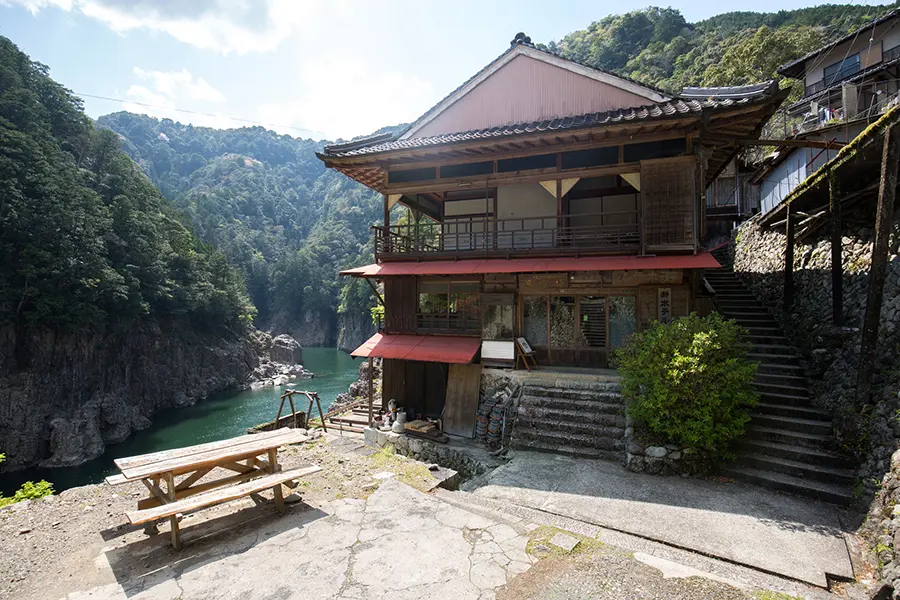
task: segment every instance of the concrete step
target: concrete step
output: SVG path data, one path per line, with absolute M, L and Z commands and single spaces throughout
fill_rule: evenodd
M 749 327 L 748 329 L 750 336 L 773 337 L 778 336 L 785 337 L 780 327 Z
M 729 312 L 719 311 L 726 317 L 734 320 L 745 327 L 778 327 L 777 321 L 769 313 L 745 313 Z
M 531 405 L 520 401 L 517 417 L 517 426 L 521 423 L 529 423 L 535 421 L 562 421 L 580 423 L 587 423 L 604 426 L 620 427 L 624 428 L 625 419 L 623 406 L 615 412 L 603 412 L 595 410 L 562 409 Z
M 527 386 L 522 394 L 531 397 L 540 397 L 565 398 L 609 402 L 613 403 L 622 401 L 621 397 L 618 390 L 605 390 L 603 391 L 591 390 L 552 388 L 542 388 Z
M 752 352 L 756 354 L 791 355 L 796 356 L 793 347 L 783 344 L 761 343 L 763 344 L 752 344 Z
M 611 401 L 605 401 L 594 399 L 588 400 L 572 398 L 557 398 L 546 396 L 536 396 L 524 395 L 520 401 L 520 408 L 525 407 L 540 408 L 552 410 L 590 411 L 598 413 L 612 414 L 617 415 L 624 414 L 625 408 L 624 401 L 619 397 Z
M 801 368 L 797 373 L 780 370 L 772 370 L 768 372 L 758 369 L 754 384 L 758 386 L 772 386 L 781 387 L 786 386 L 803 388 L 805 391 L 808 385 L 808 381 Z M 776 393 L 784 393 L 780 390 L 770 390 Z
M 833 438 L 829 435 L 803 432 L 778 428 L 760 426 L 751 422 L 745 433 L 745 439 L 759 440 L 826 450 L 830 450 L 833 443 Z
M 854 464 L 852 460 L 836 453 L 820 449 L 762 440 L 750 439 L 745 439 L 737 441 L 736 448 L 739 452 L 778 457 L 810 464 L 842 469 L 854 469 Z
M 751 301 L 738 301 L 720 300 L 716 299 L 715 303 L 719 311 L 724 314 L 737 312 L 746 313 L 763 313 L 768 314 L 768 310 L 758 304 L 755 300 Z
M 762 471 L 767 471 L 781 473 L 807 480 L 815 481 L 849 487 L 854 485 L 856 478 L 855 474 L 851 469 L 836 468 L 812 464 L 802 461 L 776 457 L 769 455 L 750 453 L 739 453 L 734 465 L 741 467 L 748 467 Z
M 520 432 L 529 430 L 559 432 L 565 434 L 577 434 L 596 438 L 623 439 L 625 426 L 624 416 L 605 415 L 614 418 L 616 422 L 609 424 L 594 423 L 574 420 L 552 419 L 523 419 L 522 415 L 518 415 L 515 428 Z
M 808 407 L 810 404 L 810 399 L 806 396 L 801 396 L 789 394 L 776 394 L 768 392 L 760 392 L 760 401 L 765 403 L 785 406 L 800 407 Z
M 614 381 L 598 382 L 593 382 L 575 381 L 567 382 L 563 385 L 547 382 L 529 382 L 525 384 L 525 392 L 529 392 L 535 395 L 557 395 L 568 392 L 579 393 L 610 394 L 614 394 L 618 393 L 621 387 L 619 380 Z
M 622 452 L 624 448 L 624 438 L 598 437 L 594 435 L 556 431 L 537 428 L 517 428 L 514 437 L 517 441 L 526 444 L 537 442 L 545 445 L 549 448 L 553 448 L 553 446 L 583 448 Z
M 557 454 L 562 454 L 575 457 L 584 458 L 590 458 L 610 460 L 622 460 L 622 449 L 608 450 L 597 448 L 564 445 L 560 445 L 556 442 L 546 442 L 539 440 L 534 440 L 530 439 L 526 440 L 513 438 L 511 446 L 515 449 L 527 450 Z
M 789 405 L 778 403 L 760 402 L 751 410 L 754 414 L 779 416 L 802 419 L 807 419 L 828 422 L 830 422 L 830 415 L 824 411 L 806 406 L 798 405 Z
M 824 436 L 829 436 L 833 433 L 831 420 L 821 420 L 807 419 L 769 414 L 754 414 L 751 421 L 751 425 L 767 428 L 792 431 L 808 434 L 816 434 Z
M 843 486 L 807 480 L 782 473 L 761 470 L 748 467 L 736 466 L 730 466 L 722 471 L 723 474 L 734 479 L 798 495 L 810 497 L 840 505 L 847 505 L 852 498 L 851 490 Z
M 772 375 L 765 381 L 754 381 L 753 386 L 762 394 L 773 394 L 777 396 L 787 396 L 804 398 L 808 398 L 809 394 L 805 379 L 801 377 L 780 377 Z

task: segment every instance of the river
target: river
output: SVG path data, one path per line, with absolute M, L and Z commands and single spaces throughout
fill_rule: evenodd
M 188 407 L 158 411 L 152 418 L 153 425 L 148 429 L 134 433 L 122 443 L 109 446 L 101 457 L 78 466 L 49 469 L 37 468 L 0 475 L 0 494 L 11 495 L 24 481 L 45 479 L 52 482 L 57 492 L 73 487 L 100 482 L 107 476 L 116 472 L 113 459 L 229 438 L 245 433 L 247 427 L 271 420 L 275 417 L 283 388 L 268 388 L 219 394 Z M 322 403 L 322 409 L 326 411 L 338 394 L 347 391 L 350 384 L 356 380 L 359 364 L 346 353 L 333 348 L 303 348 L 304 366 L 315 374 L 315 379 L 292 382 L 291 387 L 319 392 Z M 305 402 L 300 402 L 301 406 L 295 405 L 298 410 L 306 410 Z

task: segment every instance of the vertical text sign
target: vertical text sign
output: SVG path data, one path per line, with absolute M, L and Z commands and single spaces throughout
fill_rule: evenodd
M 671 323 L 671 288 L 658 288 L 658 318 L 661 323 Z

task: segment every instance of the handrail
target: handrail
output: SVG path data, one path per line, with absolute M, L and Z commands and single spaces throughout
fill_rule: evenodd
M 487 216 L 447 217 L 443 222 L 424 222 L 387 226 L 374 226 L 376 255 L 450 253 L 468 254 L 475 253 L 511 253 L 534 250 L 551 251 L 594 250 L 636 246 L 640 244 L 640 228 L 637 210 L 576 215 L 533 216 L 497 219 Z M 606 223 L 613 218 L 624 220 L 619 223 Z M 589 224 L 572 224 L 589 222 L 593 219 L 601 223 Z

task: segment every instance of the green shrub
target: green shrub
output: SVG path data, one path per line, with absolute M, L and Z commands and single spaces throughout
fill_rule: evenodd
M 628 413 L 653 433 L 672 443 L 692 447 L 709 453 L 712 459 L 727 458 L 729 444 L 743 433 L 749 418 L 748 409 L 758 401 L 758 396 L 751 385 L 758 366 L 746 358 L 749 349 L 744 328 L 716 313 L 702 318 L 693 313 L 670 324 L 652 323 L 648 329 L 634 335 L 628 343 L 616 352 L 622 383 L 622 392 L 628 403 Z
M 21 501 L 39 498 L 54 494 L 52 483 L 42 480 L 36 483 L 32 482 L 25 482 L 15 494 L 11 497 L 6 497 L 0 496 L 0 508 Z M 4 462 L 6 458 L 4 454 L 0 453 L 0 463 Z

